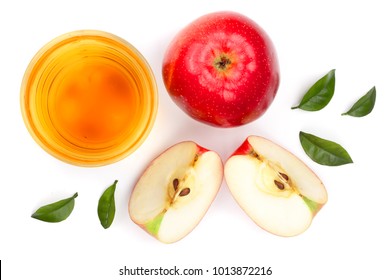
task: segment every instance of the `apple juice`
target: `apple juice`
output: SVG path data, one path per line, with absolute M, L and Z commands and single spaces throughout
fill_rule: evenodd
M 126 75 L 125 69 L 119 69 L 114 62 L 101 57 L 89 57 L 79 63 L 74 64 L 61 74 L 63 77 L 55 81 L 52 86 L 56 89 L 48 108 L 50 117 L 62 134 L 75 143 L 87 143 L 92 146 L 99 145 L 110 142 L 120 135 L 121 131 L 136 129 L 137 109 L 139 99 L 137 91 L 137 87 L 132 78 Z
M 100 165 L 118 160 L 128 154 L 141 144 L 149 132 L 153 123 L 157 108 L 157 89 L 153 75 L 147 63 L 138 51 L 128 43 L 118 37 L 107 33 L 96 31 L 79 31 L 72 33 L 66 34 L 54 40 L 42 49 L 33 60 L 26 72 L 22 87 L 22 110 L 26 125 L 36 141 L 46 150 L 55 156 L 65 161 L 81 165 Z

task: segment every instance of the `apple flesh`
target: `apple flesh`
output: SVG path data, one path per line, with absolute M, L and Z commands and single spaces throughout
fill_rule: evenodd
M 223 164 L 218 154 L 208 150 L 190 141 L 175 144 L 155 159 L 145 171 L 136 184 L 129 200 L 129 214 L 132 220 L 157 239 L 165 243 L 173 243 L 183 238 L 194 229 L 206 213 L 220 188 L 223 176 Z
M 162 75 L 165 86 L 172 99 L 183 111 L 196 120 L 218 127 L 231 127 L 243 125 L 252 121 L 263 115 L 274 99 L 279 85 L 279 67 L 275 49 L 270 39 L 264 30 L 257 24 L 246 16 L 237 13 L 225 11 L 207 14 L 194 21 L 177 34 L 167 49 L 163 60 Z
M 227 161 L 225 165 L 225 178 L 232 195 L 241 207 L 258 226 L 274 234 L 285 237 L 298 235 L 306 230 L 310 225 L 314 216 L 327 201 L 327 193 L 323 184 L 310 168 L 294 155 L 278 145 L 264 138 L 257 136 L 249 136 Z

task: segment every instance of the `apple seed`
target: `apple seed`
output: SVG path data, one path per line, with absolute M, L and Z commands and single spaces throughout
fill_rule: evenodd
M 289 180 L 289 179 L 288 175 L 287 175 L 283 173 L 279 172 L 280 176 L 287 181 Z
M 190 189 L 188 188 L 184 188 L 184 189 L 180 191 L 179 196 L 184 197 L 182 196 L 186 196 L 190 193 Z
M 173 181 L 173 186 L 175 191 L 177 191 L 179 183 L 179 181 L 176 177 Z
M 284 190 L 285 187 L 284 184 L 276 180 L 274 180 L 275 185 L 279 188 L 277 189 Z

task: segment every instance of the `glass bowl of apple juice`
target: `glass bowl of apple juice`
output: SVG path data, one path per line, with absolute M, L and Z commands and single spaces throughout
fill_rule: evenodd
M 100 166 L 110 164 L 120 160 L 129 155 L 140 146 L 149 134 L 155 119 L 158 104 L 157 85 L 152 71 L 146 60 L 134 46 L 113 34 L 95 30 L 79 30 L 62 35 L 49 42 L 34 56 L 25 73 L 21 88 L 21 110 L 26 127 L 36 142 L 51 155 L 65 162 L 80 166 Z

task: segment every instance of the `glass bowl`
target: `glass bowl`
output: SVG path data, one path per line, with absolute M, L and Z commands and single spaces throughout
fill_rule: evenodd
M 152 71 L 146 60 L 136 48 L 124 40 L 112 34 L 95 30 L 81 30 L 68 33 L 58 37 L 48 43 L 34 56 L 25 73 L 21 88 L 21 110 L 26 127 L 36 142 L 51 155 L 65 162 L 80 166 L 100 166 L 110 164 L 123 159 L 139 147 L 149 134 L 154 122 L 158 105 L 157 85 Z

